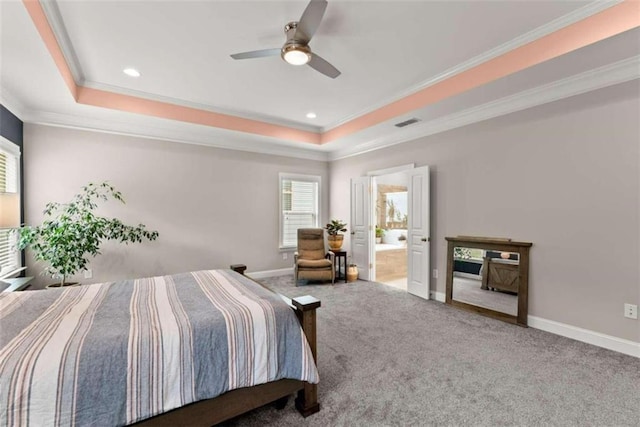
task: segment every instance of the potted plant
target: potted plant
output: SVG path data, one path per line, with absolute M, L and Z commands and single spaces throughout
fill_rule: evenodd
M 37 261 L 44 261 L 50 265 L 42 272 L 59 278 L 60 282 L 53 286 L 63 286 L 68 285 L 66 278 L 86 269 L 88 257 L 100 254 L 100 246 L 103 240 L 116 240 L 126 244 L 130 242 L 140 242 L 144 239 L 152 241 L 158 237 L 158 231 L 148 231 L 142 223 L 137 226 L 124 225 L 119 219 L 97 216 L 94 212 L 99 201 L 106 201 L 111 198 L 124 203 L 121 193 L 108 183 L 104 182 L 100 184 L 89 183 L 69 202 L 64 204 L 53 202 L 47 204 L 43 212 L 47 218 L 38 227 L 24 226 L 19 229 L 19 249 L 31 248 Z
M 330 223 L 326 224 L 325 228 L 328 234 L 328 243 L 331 249 L 331 250 L 338 251 L 341 249 L 343 242 L 344 236 L 340 233 L 347 232 L 346 224 L 340 220 L 333 219 Z
M 375 231 L 376 243 L 378 243 L 378 244 L 382 242 L 383 234 L 384 236 L 384 231 L 383 229 L 378 227 L 378 225 L 376 225 Z

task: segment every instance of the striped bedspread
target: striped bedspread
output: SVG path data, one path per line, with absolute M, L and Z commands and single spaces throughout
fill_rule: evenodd
M 0 426 L 112 426 L 129 424 L 199 400 L 211 398 L 230 390 L 288 378 L 318 383 L 318 374 L 308 344 L 294 313 L 281 298 L 248 279 L 230 270 L 213 270 L 44 291 L 31 291 L 0 294 Z

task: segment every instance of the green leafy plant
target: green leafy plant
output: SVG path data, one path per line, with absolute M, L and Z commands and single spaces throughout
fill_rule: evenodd
M 376 225 L 375 232 L 376 239 L 377 238 L 382 238 L 384 234 L 385 230 L 381 228 Z
M 346 232 L 347 228 L 346 227 L 347 223 L 343 222 L 340 220 L 331 220 L 331 222 L 327 224 L 326 224 L 325 228 L 327 231 L 328 235 L 332 235 L 333 236 L 338 235 L 342 232 Z
M 127 244 L 147 240 L 154 241 L 158 236 L 158 231 L 148 231 L 143 223 L 136 226 L 125 225 L 119 219 L 97 216 L 94 212 L 100 201 L 106 201 L 111 198 L 124 203 L 123 195 L 107 182 L 99 184 L 90 183 L 68 203 L 49 202 L 43 212 L 47 218 L 39 227 L 25 226 L 19 229 L 19 249 L 31 248 L 36 260 L 45 262 L 50 265 L 42 272 L 60 278 L 60 286 L 64 286 L 67 277 L 86 269 L 89 256 L 94 257 L 100 254 L 100 246 L 103 240 L 115 240 Z

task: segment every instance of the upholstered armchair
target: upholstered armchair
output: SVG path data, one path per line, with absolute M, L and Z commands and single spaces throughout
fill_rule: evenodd
M 320 228 L 306 228 L 297 230 L 297 251 L 294 255 L 294 276 L 297 287 L 299 279 L 331 281 L 332 285 L 335 281 L 335 253 L 326 251 L 324 236 L 324 229 Z

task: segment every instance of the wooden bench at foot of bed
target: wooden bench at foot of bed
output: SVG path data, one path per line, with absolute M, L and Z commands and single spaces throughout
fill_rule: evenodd
M 186 425 L 194 427 L 209 427 L 270 403 L 276 402 L 278 409 L 284 408 L 290 396 L 297 393 L 295 404 L 298 411 L 305 417 L 313 414 L 321 410 L 317 398 L 317 385 L 297 380 L 283 379 L 277 381 L 250 387 L 233 390 L 225 393 L 215 398 L 200 401 L 142 421 L 133 425 L 146 427 L 157 426 L 167 426 Z M 290 300 L 299 321 L 306 336 L 315 361 L 317 362 L 316 320 L 316 309 L 321 306 L 320 300 L 310 296 L 303 296 Z M 229 267 L 243 276 L 246 269 L 244 264 L 236 264 Z

